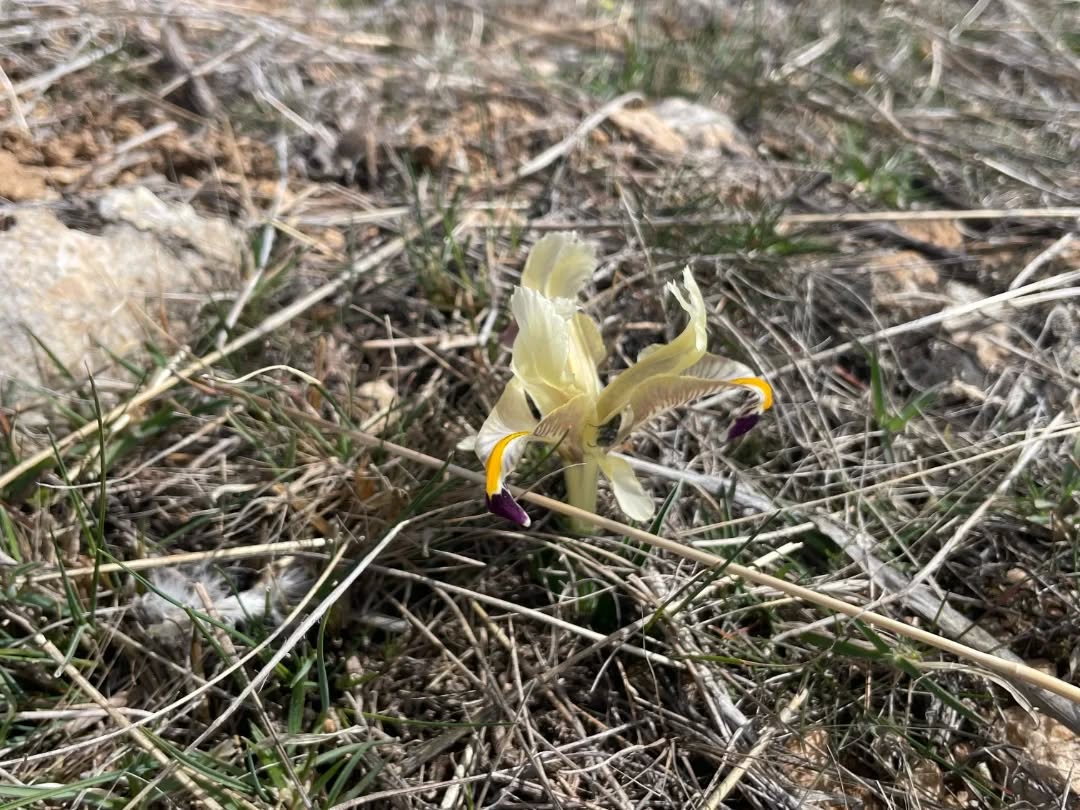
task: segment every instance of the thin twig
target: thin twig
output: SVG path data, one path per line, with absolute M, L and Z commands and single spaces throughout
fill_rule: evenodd
M 275 240 L 276 230 L 273 224 L 279 212 L 287 190 L 288 180 L 288 146 L 284 135 L 279 133 L 276 143 L 276 152 L 279 176 L 274 195 L 261 235 L 259 252 L 254 271 L 244 285 L 232 305 L 217 336 L 216 345 L 220 349 L 224 346 L 229 333 L 237 323 L 244 308 L 265 274 Z
M 22 106 L 15 88 L 9 78 L 2 65 L 0 65 L 0 85 L 3 89 L 11 107 L 11 113 L 18 128 L 25 133 L 30 134 L 30 129 L 22 109 Z
M 191 90 L 190 96 L 197 111 L 202 115 L 208 118 L 216 117 L 222 108 L 203 76 L 195 72 L 195 66 L 184 40 L 176 26 L 167 20 L 162 25 L 160 31 L 160 43 L 168 59 L 180 74 L 181 84 L 187 83 Z
M 908 607 L 926 620 L 935 624 L 953 639 L 964 639 L 971 647 L 1021 665 L 1024 661 L 989 633 L 954 608 L 946 598 L 935 593 L 926 584 L 911 588 L 908 577 L 880 560 L 873 553 L 879 542 L 862 531 L 842 523 L 843 512 L 831 516 L 814 512 L 813 507 L 826 503 L 833 498 L 824 498 L 809 503 L 781 504 L 756 492 L 744 482 L 734 482 L 725 476 L 710 476 L 682 470 L 676 470 L 639 459 L 623 456 L 636 468 L 673 480 L 683 480 L 714 494 L 734 492 L 734 502 L 741 507 L 757 513 L 786 512 L 794 516 L 808 518 L 815 527 L 845 552 L 887 595 L 875 601 L 870 607 L 886 603 L 899 593 Z M 1039 685 L 1019 684 L 1026 699 L 1035 703 L 1076 733 L 1080 733 L 1080 705 L 1044 690 Z M 1063 438 L 1060 430 L 1051 436 L 1043 434 L 977 456 L 938 467 L 937 471 L 966 464 L 974 460 L 1022 449 L 1052 438 Z M 879 486 L 928 475 L 935 470 L 923 471 L 859 489 L 859 493 Z M 781 632 L 774 642 L 804 632 L 805 628 Z M 757 514 L 752 517 L 730 521 L 728 525 L 747 519 L 761 519 Z M 1075 428 L 1066 436 L 1079 432 Z M 822 623 L 837 618 L 833 615 Z
M 244 701 L 264 684 L 275 671 L 277 667 L 292 651 L 309 630 L 319 622 L 324 614 L 339 601 L 357 579 L 411 521 L 403 520 L 391 528 L 384 536 L 341 580 L 297 626 L 281 644 L 267 662 L 236 696 L 233 702 L 212 721 L 210 725 L 187 746 L 188 751 L 194 751 L 243 705 Z
M 112 721 L 127 733 L 138 746 L 165 768 L 173 769 L 177 764 L 170 756 L 160 749 L 146 733 L 130 721 L 125 713 L 121 712 L 91 683 L 81 673 L 58 648 L 21 616 L 11 611 L 5 611 L 7 618 L 25 628 L 32 636 L 34 641 L 74 684 L 82 692 L 108 715 Z M 223 806 L 210 796 L 204 788 L 189 773 L 190 767 L 181 763 L 173 776 L 196 799 L 212 810 L 224 810 Z M 232 798 L 242 806 L 255 810 L 255 806 L 235 794 Z
M 72 73 L 80 71 L 120 50 L 123 45 L 122 41 L 113 45 L 93 51 L 43 73 L 15 84 L 14 89 L 17 95 L 26 95 L 31 93 L 45 90 L 57 80 Z
M 816 364 L 823 360 L 834 358 L 860 346 L 867 346 L 901 335 L 936 326 L 953 319 L 979 312 L 988 317 L 997 308 L 1008 306 L 1021 307 L 1029 294 L 1055 287 L 1061 287 L 1080 279 L 1080 270 L 1074 270 L 1050 277 L 974 301 L 948 307 L 938 312 L 888 327 L 798 359 L 777 369 L 774 374 L 779 376 L 799 368 Z M 696 404 L 696 408 L 708 408 L 723 397 L 714 397 Z
M 1052 219 L 1080 219 L 1080 206 L 1004 209 L 984 209 L 887 211 L 781 214 L 772 220 L 778 225 L 853 224 L 880 222 L 918 222 L 962 220 L 966 221 Z M 625 229 L 629 223 L 623 218 L 594 219 L 579 221 L 556 220 L 532 221 L 526 224 L 501 222 L 493 218 L 489 222 L 477 217 L 471 227 L 498 230 L 515 230 L 554 231 L 569 230 L 588 231 Z M 651 216 L 644 212 L 639 214 L 641 221 L 652 228 L 669 227 L 731 225 L 752 223 L 761 219 L 761 214 L 743 213 L 732 213 L 698 216 Z
M 930 560 L 910 581 L 908 589 L 915 588 L 932 576 L 948 558 L 973 527 L 978 524 L 990 507 L 1008 492 L 1016 479 L 1026 468 L 1039 452 L 1047 438 L 1064 419 L 1064 413 L 1060 412 L 1039 433 L 1035 440 L 1026 446 L 1014 465 L 1001 480 L 993 493 L 983 500 L 956 531 L 941 547 Z
M 196 689 L 131 724 L 133 726 L 143 726 L 190 704 L 231 676 L 250 661 L 264 654 L 305 610 L 316 594 L 331 578 L 349 547 L 349 543 L 342 543 L 323 571 L 307 592 L 292 608 L 281 624 L 271 630 L 266 637 L 256 644 L 235 662 L 229 664 L 211 678 L 202 682 Z M 57 749 L 31 754 L 27 754 L 0 762 L 0 767 L 17 764 L 24 765 L 33 762 L 64 757 L 74 752 L 93 746 L 99 746 L 108 740 L 127 733 L 126 727 L 97 736 L 93 739 L 69 744 Z
M 1029 262 L 1017 275 L 1009 285 L 1008 289 L 1012 290 L 1023 285 L 1040 268 L 1060 255 L 1076 238 L 1076 233 L 1071 232 L 1062 236 L 1049 247 Z
M 708 798 L 704 806 L 708 810 L 715 810 L 730 793 L 753 764 L 757 762 L 779 729 L 792 723 L 809 695 L 809 690 L 802 689 L 793 697 L 781 712 L 777 723 L 769 726 L 761 735 L 757 742 L 731 771 L 720 785 Z
M 550 147 L 521 166 L 516 173 L 516 178 L 520 180 L 542 170 L 561 157 L 572 151 L 589 133 L 617 111 L 628 104 L 642 99 L 641 93 L 630 92 L 613 99 L 580 123 L 571 134 L 558 143 Z

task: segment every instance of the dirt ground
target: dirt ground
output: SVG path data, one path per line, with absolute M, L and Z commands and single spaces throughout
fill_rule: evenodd
M 101 233 L 100 201 L 113 189 L 135 189 L 229 222 L 243 235 L 242 262 L 145 300 L 143 345 L 92 376 L 35 350 L 49 384 L 28 397 L 0 379 L 0 807 L 421 808 L 1079 808 L 1080 520 L 1080 4 L 1007 0 L 563 2 L 0 2 L 0 237 L 30 211 L 46 210 L 78 232 Z M 663 507 L 647 530 L 679 544 L 665 551 L 630 530 L 581 534 L 535 503 L 527 531 L 486 514 L 477 457 L 456 447 L 481 426 L 510 376 L 511 296 L 530 247 L 547 233 L 571 229 L 594 245 L 600 264 L 581 304 L 601 325 L 607 378 L 683 327 L 684 314 L 663 288 L 690 266 L 706 297 L 711 349 L 747 364 L 772 383 L 777 403 L 744 439 L 722 441 L 732 402 L 710 398 L 660 417 L 621 448 Z M 724 569 L 748 566 L 869 612 L 855 619 Z M 537 451 L 514 479 L 540 496 L 564 497 L 556 461 Z M 18 265 L 0 263 L 0 286 L 22 284 Z M 606 488 L 597 512 L 622 519 Z

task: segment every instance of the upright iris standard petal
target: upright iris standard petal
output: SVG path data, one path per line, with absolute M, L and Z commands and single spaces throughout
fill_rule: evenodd
M 706 352 L 707 338 L 706 310 L 703 297 L 688 267 L 682 276 L 686 295 L 672 283 L 666 288 L 673 293 L 690 318 L 689 323 L 678 337 L 670 343 L 650 347 L 641 353 L 635 363 L 616 377 L 602 392 L 597 402 L 597 413 L 600 424 L 605 423 L 621 413 L 633 391 L 639 386 L 651 378 L 659 375 L 678 374 L 698 362 Z
M 579 240 L 574 233 L 553 233 L 543 238 L 531 249 L 522 275 L 521 286 L 535 290 L 549 298 L 575 299 L 596 269 L 597 263 L 592 246 Z
M 594 403 L 602 387 L 597 368 L 606 355 L 598 326 L 589 316 L 581 312 L 576 312 L 570 320 L 570 348 L 568 354 L 568 368 L 576 391 L 590 394 Z
M 607 355 L 600 329 L 596 322 L 586 314 L 579 312 L 574 315 L 575 336 L 579 343 L 579 347 L 583 355 L 591 360 L 593 367 L 590 372 L 596 377 L 596 367 L 605 359 Z
M 573 234 L 558 233 L 545 236 L 530 251 L 522 277 L 521 287 L 535 293 L 528 301 L 518 301 L 518 307 L 524 309 L 531 305 L 535 306 L 538 297 L 548 300 L 567 322 L 568 345 L 565 368 L 576 391 L 598 393 L 601 386 L 596 367 L 604 359 L 605 353 L 598 327 L 592 319 L 577 310 L 576 300 L 584 285 L 596 269 L 597 264 L 592 246 L 582 242 Z
M 578 392 L 570 366 L 569 359 L 573 348 L 571 332 L 574 309 L 572 303 L 554 301 L 529 288 L 518 287 L 511 298 L 511 307 L 518 326 L 518 332 L 513 349 L 512 370 L 543 414 L 561 405 Z

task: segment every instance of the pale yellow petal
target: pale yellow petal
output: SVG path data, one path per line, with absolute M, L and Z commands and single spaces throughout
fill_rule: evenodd
M 722 356 L 706 353 L 696 364 L 685 371 L 683 375 L 720 380 L 750 391 L 753 395 L 754 405 L 760 413 L 772 408 L 774 394 L 771 386 L 765 379 L 758 376 L 746 365 Z
M 485 464 L 487 501 L 490 511 L 524 526 L 529 525 L 529 519 L 524 510 L 513 497 L 506 484 L 506 479 L 520 460 L 530 442 L 541 442 L 556 446 L 561 457 L 570 461 L 579 461 L 583 454 L 583 432 L 589 423 L 593 401 L 588 395 L 579 395 L 554 410 L 539 422 L 531 415 L 522 383 L 515 378 L 510 383 L 478 435 L 476 441 L 477 453 Z
M 573 319 L 582 351 L 592 360 L 593 365 L 599 365 L 605 358 L 607 354 L 599 326 L 593 319 L 584 313 L 578 312 Z
M 566 459 L 576 461 L 581 459 L 584 451 L 585 433 L 590 427 L 594 418 L 594 400 L 589 394 L 581 394 L 546 415 L 533 430 L 533 434 L 536 438 L 557 444 L 559 453 Z
M 568 358 L 569 372 L 576 390 L 588 394 L 595 400 L 599 393 L 601 385 L 597 367 L 604 357 L 604 349 L 598 326 L 593 320 L 583 313 L 577 312 L 571 320 L 571 337 Z
M 578 239 L 577 235 L 572 233 L 553 233 L 546 236 L 534 245 L 529 254 L 522 276 L 521 285 L 537 291 L 550 298 L 575 299 L 595 271 L 597 263 L 592 246 Z
M 734 438 L 750 429 L 756 421 L 756 417 L 772 406 L 773 397 L 771 386 L 762 378 L 754 376 L 752 371 L 744 364 L 716 355 L 707 354 L 681 375 L 660 375 L 644 382 L 631 392 L 621 413 L 621 423 L 616 444 L 650 419 L 672 409 L 725 390 L 749 392 L 750 398 L 736 413 L 735 420 L 728 433 L 728 438 Z
M 547 298 L 535 290 L 518 286 L 511 298 L 511 307 L 518 326 L 518 333 L 513 346 L 512 369 L 543 414 L 562 404 L 577 393 L 569 363 L 573 311 Z
M 683 373 L 688 376 L 720 380 L 728 380 L 736 378 L 754 376 L 753 372 L 749 367 L 742 363 L 720 355 L 705 353 L 694 365 L 687 368 Z
M 473 448 L 482 462 L 486 463 L 496 443 L 506 435 L 521 432 L 531 433 L 538 423 L 530 410 L 522 383 L 517 378 L 512 378 L 505 388 L 474 440 Z M 512 469 L 512 463 L 506 469 Z
M 607 455 L 603 455 L 599 462 L 601 470 L 611 483 L 614 495 L 621 511 L 633 520 L 645 521 L 652 517 L 655 507 L 652 497 L 645 491 L 629 464 L 623 459 Z
M 491 512 L 525 527 L 532 523 L 528 515 L 516 500 L 505 483 L 505 479 L 509 472 L 515 466 L 531 437 L 529 432 L 517 432 L 501 437 L 493 446 L 485 464 L 486 478 L 485 494 L 487 507 Z
M 707 316 L 703 297 L 688 267 L 683 274 L 684 292 L 673 283 L 667 286 L 667 290 L 674 293 L 680 304 L 689 316 L 689 322 L 680 335 L 670 343 L 650 347 L 639 355 L 637 362 L 616 377 L 601 393 L 597 408 L 599 420 L 604 423 L 622 412 L 634 390 L 649 379 L 661 375 L 677 375 L 698 362 L 705 353 L 707 342 Z

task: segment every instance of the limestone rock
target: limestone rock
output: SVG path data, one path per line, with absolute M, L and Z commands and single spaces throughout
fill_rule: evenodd
M 686 141 L 688 146 L 697 150 L 718 151 L 749 158 L 754 156 L 753 146 L 728 114 L 714 108 L 677 97 L 670 97 L 652 106 L 653 113 Z
M 107 349 L 117 355 L 127 354 L 147 340 L 171 350 L 178 323 L 172 316 L 163 324 L 167 294 L 207 289 L 214 279 L 236 274 L 241 259 L 242 233 L 225 221 L 200 216 L 189 205 L 165 203 L 144 188 L 110 190 L 100 200 L 86 231 L 64 224 L 50 208 L 28 208 L 7 214 L 0 232 L 0 340 L 0 402 L 9 403 L 56 379 L 58 370 L 40 343 L 73 375 L 83 376 L 87 368 L 97 371 L 110 365 Z
M 749 158 L 754 156 L 753 147 L 731 118 L 726 113 L 708 106 L 672 96 L 649 106 L 620 109 L 611 115 L 610 122 L 626 135 L 656 151 L 674 155 L 682 155 L 690 151 L 701 153 L 722 153 Z
M 129 224 L 140 231 L 152 233 L 160 241 L 169 241 L 195 249 L 200 255 L 194 263 L 214 262 L 228 267 L 235 266 L 240 259 L 241 236 L 233 226 L 225 220 L 200 216 L 191 205 L 164 202 L 147 189 L 141 186 L 130 189 L 111 189 L 99 201 L 99 212 L 106 221 Z
M 1018 707 L 1004 709 L 1003 720 L 998 723 L 1002 735 L 1028 763 L 1036 772 L 1069 786 L 1074 793 L 1080 790 L 1080 770 L 1077 766 L 1080 761 L 1080 738 L 1059 722 L 1042 714 L 1026 712 Z
M 660 118 L 655 112 L 647 108 L 624 108 L 612 113 L 610 121 L 625 134 L 659 152 L 676 155 L 682 155 L 687 151 L 686 140 Z

